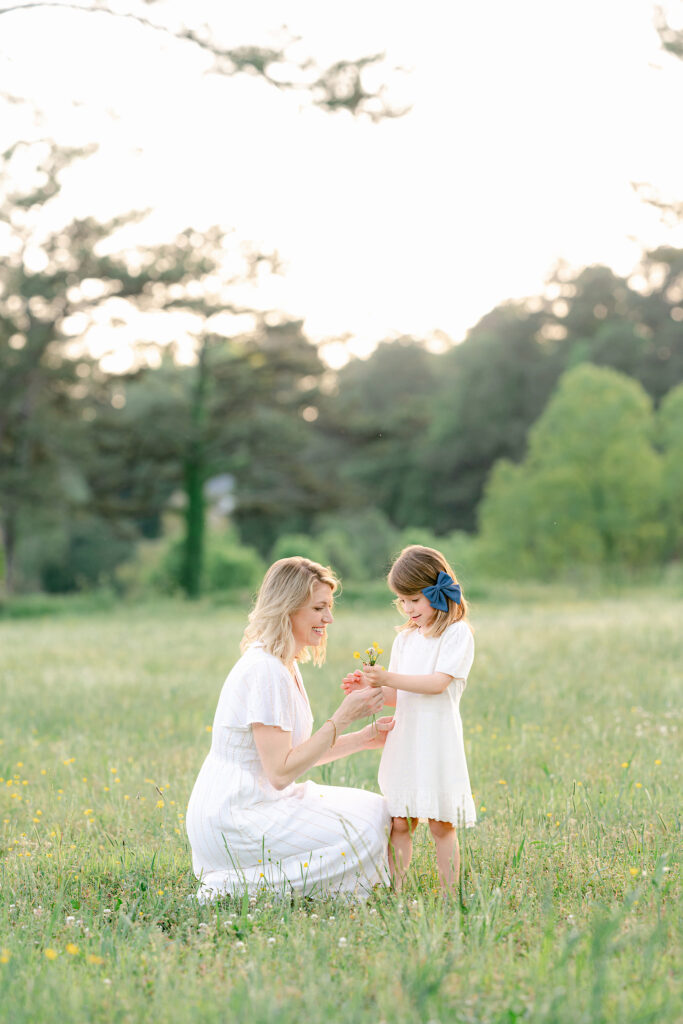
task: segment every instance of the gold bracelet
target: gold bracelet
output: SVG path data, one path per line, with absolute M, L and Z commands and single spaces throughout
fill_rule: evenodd
M 337 730 L 336 725 L 333 720 L 330 718 L 325 721 L 332 724 L 334 732 L 334 737 L 331 746 L 333 748 L 337 740 Z

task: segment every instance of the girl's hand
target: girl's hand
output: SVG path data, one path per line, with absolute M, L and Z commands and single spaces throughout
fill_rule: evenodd
M 380 718 L 363 729 L 364 736 L 366 749 L 382 749 L 389 733 L 394 728 L 395 722 L 393 716 L 389 716 Z
M 357 689 L 361 689 L 365 685 L 363 682 L 361 670 L 355 670 L 355 671 L 346 675 L 342 681 L 342 687 L 345 693 L 347 694 Z
M 364 663 L 362 674 L 362 678 L 366 686 L 375 687 L 380 687 L 386 683 L 386 672 L 381 666 L 377 665 L 371 666 Z
M 380 713 L 384 705 L 383 691 L 368 687 L 362 687 L 347 694 L 333 717 L 337 726 L 343 728 L 357 719 Z

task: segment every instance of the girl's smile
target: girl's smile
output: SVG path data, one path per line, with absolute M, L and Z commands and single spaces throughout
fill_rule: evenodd
M 397 595 L 404 613 L 419 628 L 430 625 L 435 615 L 434 609 L 430 604 L 428 599 L 423 593 L 413 595 Z

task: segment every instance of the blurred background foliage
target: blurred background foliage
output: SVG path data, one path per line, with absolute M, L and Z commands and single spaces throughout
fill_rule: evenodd
M 71 166 L 91 154 L 49 142 L 19 143 L 0 156 L 2 246 L 5 256 L 0 272 L 0 566 L 6 596 L 28 592 L 67 593 L 108 587 L 124 595 L 251 591 L 271 559 L 299 553 L 330 564 L 352 585 L 382 578 L 393 555 L 406 543 L 431 543 L 444 549 L 466 577 L 558 579 L 583 571 L 662 570 L 680 560 L 683 538 L 683 250 L 664 247 L 643 254 L 641 266 L 627 278 L 602 265 L 574 271 L 560 264 L 541 295 L 504 303 L 486 314 L 461 342 L 437 352 L 410 336 L 380 342 L 369 359 L 352 359 L 336 372 L 326 365 L 298 322 L 279 312 L 248 309 L 237 299 L 242 285 L 276 269 L 273 257 L 244 248 L 218 230 L 184 232 L 164 246 L 126 248 L 125 228 L 143 216 L 135 212 L 103 224 L 87 218 L 56 226 L 52 205 Z M 129 311 L 191 317 L 195 357 L 180 359 L 180 347 L 137 336 L 135 366 L 124 373 L 107 372 L 87 344 L 88 329 L 108 315 L 112 328 L 124 325 Z M 681 216 L 677 204 L 645 196 L 672 216 Z M 240 334 L 225 327 L 227 317 L 250 324 Z M 674 52 L 666 25 L 661 26 L 663 44 Z

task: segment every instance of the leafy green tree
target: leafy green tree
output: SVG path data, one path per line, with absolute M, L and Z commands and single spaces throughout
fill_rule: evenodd
M 668 394 L 663 401 L 658 413 L 658 436 L 663 453 L 663 494 L 667 535 L 666 552 L 670 558 L 679 558 L 683 552 L 683 385 L 679 385 Z
M 471 531 L 475 525 L 475 511 L 491 466 L 499 458 L 520 459 L 525 451 L 527 431 L 544 407 L 559 375 L 560 359 L 556 344 L 538 337 L 544 318 L 520 305 L 508 304 L 492 311 L 473 328 L 465 342 L 439 357 L 435 375 L 439 382 L 433 393 L 431 407 L 433 413 L 426 440 L 426 450 L 422 463 L 425 480 L 424 488 L 429 494 L 430 527 L 440 533 L 457 528 Z
M 662 560 L 664 535 L 660 517 L 662 494 L 662 460 L 653 447 L 654 424 L 651 400 L 636 382 L 612 370 L 584 365 L 566 373 L 543 414 L 530 432 L 528 452 L 521 465 L 500 461 L 492 473 L 480 511 L 481 541 L 489 569 L 503 575 L 518 573 L 550 576 L 578 565 L 599 564 L 643 565 Z
M 378 507 L 393 524 L 429 522 L 429 503 L 424 501 L 422 489 L 421 446 L 433 415 L 437 363 L 435 358 L 418 342 L 403 338 L 380 344 L 367 360 L 352 360 L 339 372 L 335 394 L 320 400 L 320 418 L 316 424 L 320 438 L 319 462 L 329 477 L 332 489 L 336 481 L 339 505 L 351 509 L 365 506 Z
M 215 270 L 222 237 L 214 231 L 204 238 L 188 231 L 169 245 L 116 254 L 104 251 L 101 245 L 138 215 L 128 215 L 100 225 L 91 219 L 78 220 L 57 229 L 51 226 L 53 202 L 60 192 L 62 174 L 83 151 L 64 150 L 51 143 L 36 148 L 35 174 L 22 174 L 22 187 L 15 186 L 18 174 L 14 164 L 27 148 L 18 143 L 0 156 L 0 182 L 4 187 L 0 214 L 6 257 L 0 268 L 0 516 L 5 560 L 5 584 L 9 593 L 14 588 L 20 527 L 43 519 L 48 523 L 91 501 L 95 515 L 114 520 L 125 505 L 125 492 L 137 483 L 116 479 L 107 484 L 105 473 L 113 463 L 95 465 L 97 427 L 120 399 L 120 385 L 88 354 L 86 334 L 113 298 L 122 304 L 154 312 L 169 308 L 194 309 L 196 282 Z

